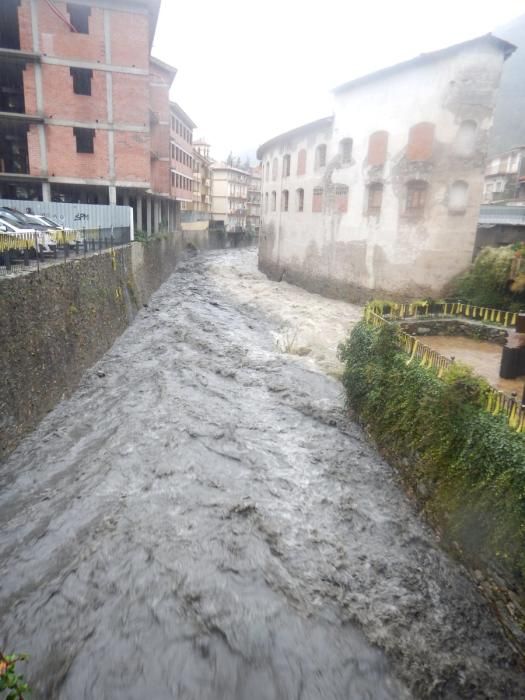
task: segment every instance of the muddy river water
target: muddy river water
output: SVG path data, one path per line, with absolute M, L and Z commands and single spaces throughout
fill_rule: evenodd
M 403 492 L 394 473 L 345 414 L 335 352 L 338 338 L 359 315 L 360 309 L 266 280 L 257 270 L 254 250 L 215 252 L 184 262 L 101 361 L 85 374 L 75 395 L 61 403 L 0 467 L 0 649 L 30 653 L 26 671 L 36 699 L 159 700 L 299 700 L 425 698 L 524 698 L 525 678 L 483 598 L 459 566 L 444 553 Z

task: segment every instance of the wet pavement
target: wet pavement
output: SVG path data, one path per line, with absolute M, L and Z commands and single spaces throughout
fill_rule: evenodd
M 515 391 L 521 400 L 524 388 L 525 376 L 514 379 L 502 379 L 499 374 L 502 352 L 502 346 L 492 343 L 475 339 L 456 336 L 424 336 L 421 341 L 447 357 L 451 357 L 472 367 L 475 373 L 483 377 L 493 386 L 509 395 Z
M 279 352 L 283 316 L 248 294 L 246 279 L 252 277 L 262 289 L 280 288 L 256 272 L 254 251 L 222 251 L 184 262 L 102 360 L 86 374 L 72 398 L 61 403 L 0 467 L 0 649 L 30 653 L 27 671 L 34 698 L 87 699 L 275 700 L 425 698 L 524 698 L 525 678 L 486 604 L 460 567 L 445 555 L 402 491 L 393 472 L 344 413 L 341 385 L 316 366 L 315 353 L 302 357 Z M 323 303 L 322 298 L 297 290 L 296 318 Z

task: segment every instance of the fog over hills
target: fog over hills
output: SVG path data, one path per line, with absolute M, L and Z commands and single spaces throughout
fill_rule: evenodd
M 500 89 L 497 100 L 493 127 L 489 147 L 489 154 L 493 155 L 519 145 L 525 144 L 525 14 L 506 25 L 495 30 L 494 34 L 514 44 L 518 47 L 516 51 L 505 63 Z

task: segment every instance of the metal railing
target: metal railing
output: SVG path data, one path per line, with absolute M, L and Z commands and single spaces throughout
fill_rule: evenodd
M 36 232 L 13 235 L 0 232 L 0 276 L 5 276 L 19 274 L 33 270 L 54 262 L 64 261 L 81 258 L 128 243 L 117 240 L 111 235 L 106 234 L 100 229 L 90 229 L 59 231 Z
M 427 316 L 448 318 L 460 316 L 472 320 L 509 327 L 515 326 L 517 321 L 517 313 L 498 309 L 476 306 L 460 302 L 417 302 L 402 304 L 391 302 L 371 302 L 371 307 L 377 313 L 387 318 L 396 319 L 407 319 Z
M 454 364 L 455 360 L 446 357 L 422 342 L 416 337 L 410 335 L 398 328 L 398 339 L 400 348 L 408 355 L 406 366 L 419 364 L 422 368 L 435 371 L 440 380 L 446 371 Z M 506 416 L 510 428 L 520 433 L 525 433 L 525 404 L 520 404 L 515 391 L 509 396 L 503 392 L 489 385 L 485 397 L 485 410 L 495 416 L 501 414 Z M 368 324 L 376 327 L 391 323 L 393 317 L 388 318 L 377 312 L 377 307 L 381 305 L 373 302 L 365 307 L 364 318 Z M 394 305 L 384 304 L 388 306 L 411 306 L 409 305 Z M 397 316 L 397 320 L 408 316 Z

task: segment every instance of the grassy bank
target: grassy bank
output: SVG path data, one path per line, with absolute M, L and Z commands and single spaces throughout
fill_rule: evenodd
M 348 406 L 357 414 L 390 461 L 400 467 L 404 479 L 417 495 L 427 516 L 440 529 L 446 542 L 457 543 L 469 561 L 479 568 L 495 571 L 522 595 L 525 581 L 525 435 L 511 430 L 503 416 L 496 416 L 483 410 L 487 385 L 467 368 L 456 363 L 440 379 L 434 372 L 415 363 L 407 363 L 407 355 L 398 348 L 395 325 L 373 328 L 362 322 L 355 327 L 347 341 L 340 348 L 340 356 L 345 365 L 343 380 L 346 390 Z

